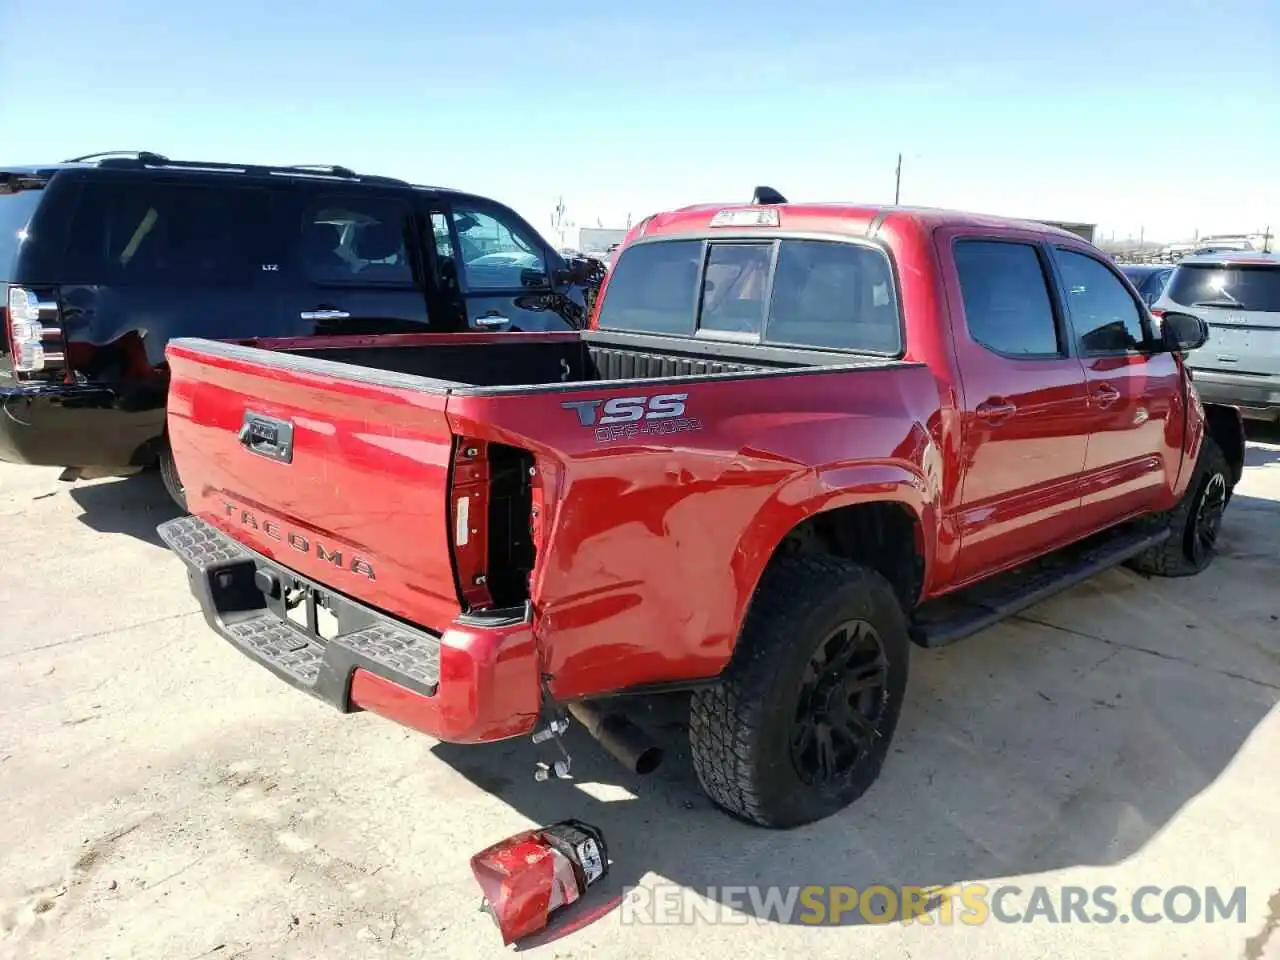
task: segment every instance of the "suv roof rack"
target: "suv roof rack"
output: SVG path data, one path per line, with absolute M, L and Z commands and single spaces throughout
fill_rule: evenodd
M 288 169 L 316 173 L 326 173 L 331 175 L 349 178 L 357 178 L 359 175 L 349 168 L 344 166 L 336 165 L 298 164 L 294 165 L 289 165 Z
M 67 163 L 79 163 L 116 158 L 131 158 L 136 160 L 163 163 L 170 162 L 161 155 L 147 151 L 131 151 L 119 150 L 117 151 L 106 151 L 75 157 L 62 162 Z
M 148 151 L 107 151 L 77 157 L 63 162 L 70 163 L 94 163 L 101 167 L 124 168 L 147 168 L 178 169 L 218 173 L 237 173 L 264 176 L 283 176 L 352 181 L 401 186 L 410 186 L 407 182 L 396 178 L 373 175 L 362 175 L 345 166 L 308 164 L 276 166 L 272 165 L 173 160 L 163 155 Z

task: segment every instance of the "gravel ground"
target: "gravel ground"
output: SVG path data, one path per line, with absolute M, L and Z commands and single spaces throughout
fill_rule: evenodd
M 0 956 L 60 958 L 481 957 L 504 950 L 467 867 L 472 852 L 531 824 L 576 816 L 604 828 L 614 862 L 607 889 L 589 894 L 599 908 L 634 885 L 685 897 L 687 924 L 643 925 L 644 911 L 624 906 L 528 948 L 546 957 L 779 956 L 1041 957 L 1280 958 L 1280 709 L 1280 435 L 1270 430 L 1250 444 L 1248 473 L 1228 513 L 1223 554 L 1207 574 L 1185 581 L 1150 581 L 1115 570 L 951 649 L 913 652 L 913 679 L 894 751 L 879 783 L 845 814 L 797 831 L 779 834 L 739 825 L 715 811 L 700 794 L 680 738 L 679 702 L 648 705 L 646 721 L 669 746 L 668 762 L 649 779 L 630 778 L 583 737 L 573 737 L 576 783 L 535 784 L 531 775 L 537 749 L 524 742 L 465 748 L 438 743 L 370 715 L 343 716 L 284 686 L 213 635 L 200 618 L 179 564 L 158 544 L 153 527 L 173 515 L 155 476 L 65 486 L 53 471 L 0 465 L 0 540 L 10 545 L 0 580 Z M 835 929 L 766 917 L 727 885 L 946 884 L 963 881 L 1049 888 L 1115 886 L 1121 900 L 1142 885 L 1247 888 L 1244 922 L 1072 923 L 869 923 L 854 913 Z M 706 919 L 718 902 L 742 907 Z

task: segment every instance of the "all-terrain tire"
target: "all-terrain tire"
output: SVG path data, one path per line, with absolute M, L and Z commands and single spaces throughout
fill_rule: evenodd
M 185 493 L 185 489 L 179 476 L 173 454 L 169 445 L 166 441 L 161 447 L 158 456 L 158 465 L 163 483 L 168 494 L 175 503 L 184 513 L 189 510 Z
M 744 820 L 765 827 L 787 829 L 828 817 L 856 801 L 878 777 L 899 718 L 907 681 L 909 641 L 907 620 L 891 585 L 877 572 L 842 559 L 820 554 L 784 556 L 771 561 L 752 602 L 733 657 L 716 686 L 696 692 L 691 700 L 690 735 L 693 764 L 702 788 L 719 807 Z M 854 697 L 871 696 L 872 727 L 864 753 L 849 747 L 847 756 L 860 758 L 847 770 L 817 782 L 803 771 L 792 737 L 811 743 L 797 717 L 817 697 L 802 694 L 819 658 L 839 642 L 841 625 L 866 624 L 850 628 L 864 641 L 873 635 L 883 656 L 878 669 L 883 685 L 843 700 L 845 709 Z M 866 661 L 851 669 L 831 668 L 855 687 L 861 684 Z M 838 695 L 825 700 L 840 710 Z M 830 748 L 832 734 L 823 737 Z
M 1216 543 L 1222 512 L 1232 493 L 1231 470 L 1223 451 L 1211 437 L 1205 436 L 1190 483 L 1182 499 L 1175 508 L 1153 521 L 1170 529 L 1170 538 L 1136 556 L 1128 563 L 1132 568 L 1144 574 L 1167 577 L 1179 577 L 1197 574 L 1209 566 L 1216 552 Z M 1206 510 L 1214 512 L 1214 516 L 1206 518 Z

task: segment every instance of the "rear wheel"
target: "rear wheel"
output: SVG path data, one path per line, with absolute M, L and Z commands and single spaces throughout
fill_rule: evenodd
M 1142 553 L 1131 562 L 1132 568 L 1147 574 L 1170 577 L 1194 575 L 1208 567 L 1216 553 L 1224 512 L 1232 492 L 1230 467 L 1222 450 L 1212 438 L 1205 437 L 1192 479 L 1182 500 L 1175 509 L 1158 520 L 1169 527 L 1170 537 L 1162 543 Z
M 166 441 L 161 447 L 158 457 L 158 464 L 162 480 L 166 490 L 175 503 L 182 511 L 187 512 L 188 508 L 184 487 L 179 476 L 173 454 L 169 445 Z
M 775 558 L 758 588 L 731 663 L 716 686 L 693 695 L 690 728 L 693 763 L 702 787 L 717 805 L 741 818 L 766 827 L 790 828 L 830 816 L 856 801 L 878 777 L 900 714 L 908 673 L 908 625 L 891 586 L 877 572 L 825 554 Z

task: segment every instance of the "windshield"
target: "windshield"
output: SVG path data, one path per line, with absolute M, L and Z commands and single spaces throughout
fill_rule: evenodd
M 43 195 L 43 191 L 38 189 L 25 189 L 12 193 L 0 193 L 0 281 L 17 280 L 17 261 L 20 248 L 25 239 L 26 229 Z
M 623 251 L 614 268 L 597 323 L 603 329 L 690 336 L 697 333 L 778 345 L 897 355 L 902 347 L 896 291 L 889 259 L 881 249 L 867 245 L 825 240 L 764 240 L 744 241 L 666 240 L 637 244 Z
M 1256 312 L 1280 312 L 1280 265 L 1260 264 L 1182 264 L 1176 269 L 1167 289 L 1167 298 L 1183 306 L 1212 306 Z

